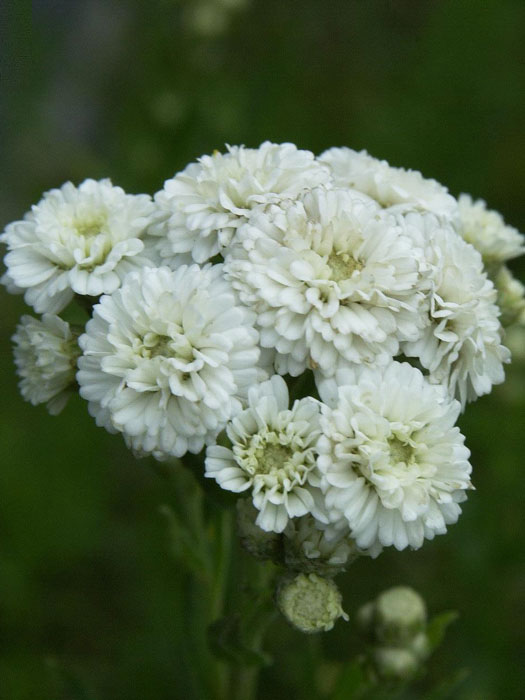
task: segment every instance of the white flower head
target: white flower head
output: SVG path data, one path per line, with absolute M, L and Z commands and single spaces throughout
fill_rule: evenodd
M 14 355 L 17 372 L 21 379 L 19 385 L 23 398 L 35 405 L 46 403 L 50 413 L 55 416 L 63 409 L 72 392 L 75 383 L 76 361 L 80 351 L 77 340 L 68 323 L 53 314 L 44 314 L 41 321 L 28 315 L 23 316 L 12 339 L 14 343 Z
M 427 241 L 425 255 L 431 266 L 428 315 L 430 322 L 418 340 L 404 343 L 401 349 L 409 357 L 416 357 L 424 368 L 428 370 L 430 381 L 443 384 L 451 395 L 459 399 L 464 407 L 467 402 L 490 392 L 492 385 L 501 383 L 504 379 L 503 363 L 510 361 L 510 353 L 501 343 L 502 330 L 499 318 L 500 312 L 496 304 L 496 290 L 484 271 L 481 255 L 458 235 L 454 229 L 431 215 L 414 214 L 406 215 L 407 220 L 412 222 L 419 233 L 423 231 Z
M 456 522 L 460 512 L 459 503 L 465 499 L 465 490 L 471 488 L 470 477 L 469 451 L 464 445 L 464 439 L 455 424 L 460 408 L 458 401 L 449 399 L 441 387 L 429 384 L 420 371 L 406 363 L 393 362 L 387 368 L 368 368 L 342 369 L 332 378 L 319 381 L 320 398 L 328 402 L 322 409 L 318 464 L 327 511 L 332 522 L 348 524 L 359 548 L 394 545 L 399 551 L 407 547 L 419 548 L 424 540 L 446 532 L 446 525 Z
M 288 391 L 285 381 L 276 375 L 248 392 L 248 408 L 237 415 L 227 426 L 227 435 L 232 445 L 231 449 L 217 445 L 208 447 L 205 464 L 207 477 L 214 478 L 222 488 L 236 492 L 252 490 L 253 503 L 259 513 L 255 524 L 265 531 L 283 532 L 290 518 L 299 517 L 309 512 L 316 513 L 317 478 L 316 465 L 317 454 L 315 446 L 319 433 L 319 412 L 318 403 L 309 397 L 297 400 L 290 410 Z
M 505 224 L 504 220 L 500 213 L 494 210 L 487 209 L 486 204 L 483 200 L 473 201 L 469 195 L 463 194 L 458 198 L 460 221 L 459 230 L 463 238 L 481 253 L 484 263 L 488 266 L 499 265 L 510 259 L 517 257 L 525 253 L 525 237 L 515 228 Z
M 237 245 L 233 246 L 226 258 L 226 269 L 243 302 L 257 311 L 262 346 L 277 349 L 277 372 L 298 376 L 308 365 L 332 374 L 339 364 L 350 362 L 387 362 L 398 352 L 400 340 L 417 339 L 424 321 L 420 307 L 423 296 L 420 286 L 425 266 L 421 250 L 403 230 L 403 222 L 383 211 L 370 198 L 342 189 L 317 188 L 305 193 L 295 201 L 267 207 L 253 213 L 249 223 L 239 230 Z
M 205 262 L 228 246 L 237 228 L 245 221 L 254 207 L 276 198 L 293 198 L 304 189 L 328 182 L 330 178 L 328 169 L 317 162 L 311 152 L 297 149 L 292 143 L 275 144 L 265 141 L 259 148 L 255 149 L 229 145 L 227 153 L 216 152 L 202 157 L 165 182 L 164 188 L 154 196 L 159 215 L 158 221 L 151 227 L 151 233 L 160 236 L 159 251 L 166 263 L 176 267 L 181 257 L 190 254 L 197 263 Z
M 25 301 L 39 312 L 59 312 L 70 302 L 74 294 L 93 296 L 110 293 L 116 290 L 127 272 L 140 266 L 153 263 L 156 256 L 151 246 L 147 249 L 145 232 L 154 208 L 150 195 L 128 195 L 119 187 L 113 186 L 109 179 L 98 181 L 87 179 L 78 188 L 69 182 L 44 194 L 42 200 L 29 211 L 22 220 L 9 224 L 0 238 L 8 247 L 9 251 L 4 260 L 9 272 L 5 280 L 13 290 L 19 288 L 25 291 Z
M 457 201 L 449 194 L 447 189 L 435 180 L 424 178 L 420 172 L 390 166 L 387 161 L 376 159 L 363 150 L 358 152 L 346 147 L 335 147 L 324 152 L 319 158 L 320 162 L 330 167 L 336 186 L 353 188 L 365 193 L 374 199 L 383 207 L 398 205 L 408 206 L 412 208 L 431 211 L 442 216 L 453 217 L 457 216 Z
M 111 296 L 103 296 L 80 339 L 83 355 L 79 360 L 78 381 L 81 395 L 90 402 L 90 411 L 100 426 L 121 431 L 132 449 L 140 453 L 151 453 L 159 459 L 169 456 L 180 457 L 188 451 L 198 453 L 204 445 L 212 442 L 228 421 L 240 410 L 248 387 L 261 379 L 257 364 L 259 351 L 251 313 L 237 304 L 230 285 L 224 279 L 220 265 L 202 269 L 195 265 L 189 267 L 183 266 L 174 272 L 167 268 L 143 268 L 129 274 L 120 289 Z

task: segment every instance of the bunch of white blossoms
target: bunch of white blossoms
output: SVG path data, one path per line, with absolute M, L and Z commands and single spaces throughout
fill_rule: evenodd
M 361 554 L 377 556 L 383 547 L 418 548 L 457 520 L 471 482 L 470 454 L 456 423 L 461 409 L 502 381 L 510 354 L 503 343 L 502 321 L 525 321 L 523 286 L 513 277 L 506 263 L 524 252 L 524 238 L 495 212 L 464 194 L 456 200 L 440 183 L 347 148 L 332 148 L 318 157 L 291 144 L 264 143 L 257 149 L 233 146 L 189 164 L 154 195 L 130 195 L 107 180 L 68 184 L 49 192 L 21 220 L 8 225 L 1 238 L 8 248 L 3 281 L 9 292 L 21 293 L 43 320 L 24 316 L 14 339 L 22 395 L 33 403 L 46 402 L 55 413 L 75 386 L 97 423 L 111 432 L 120 432 L 134 453 L 167 459 L 202 453 L 204 474 L 243 499 L 241 538 L 262 538 L 250 551 L 269 551 L 293 572 L 333 576 Z M 75 299 L 91 315 L 84 327 L 72 327 L 58 316 Z

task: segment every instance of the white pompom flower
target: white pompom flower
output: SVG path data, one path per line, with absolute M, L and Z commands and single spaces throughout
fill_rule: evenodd
M 323 433 L 318 442 L 319 457 L 318 463 L 327 511 L 332 522 L 341 525 L 347 524 L 359 547 L 395 546 L 398 550 L 421 547 L 424 540 L 446 532 L 446 526 L 456 522 L 461 511 L 459 503 L 466 499 L 465 490 L 471 488 L 470 477 L 469 450 L 465 447 L 463 436 L 455 425 L 460 409 L 459 403 L 449 398 L 441 387 L 429 384 L 420 371 L 405 363 L 392 362 L 387 368 L 361 368 L 339 370 L 335 378 L 321 380 L 319 384 L 321 398 L 329 404 L 322 407 L 321 428 Z
M 121 188 L 112 185 L 109 179 L 98 181 L 87 179 L 77 187 L 69 182 L 44 194 L 42 200 L 29 211 L 22 220 L 9 224 L 0 238 L 7 246 L 9 251 L 5 258 L 8 274 L 5 280 L 14 292 L 18 288 L 25 291 L 25 301 L 38 312 L 59 312 L 70 302 L 74 294 L 94 296 L 111 293 L 117 289 L 126 273 L 145 264 L 153 264 L 156 258 L 153 247 L 145 245 L 145 232 L 150 223 L 154 205 L 149 195 L 129 195 Z
M 299 149 L 291 143 L 276 144 L 266 141 L 257 149 L 229 145 L 227 153 L 216 152 L 212 155 L 202 156 L 196 163 L 192 163 L 165 183 L 163 189 L 154 196 L 159 215 L 158 220 L 151 228 L 151 233 L 160 236 L 159 249 L 165 263 L 175 267 L 189 254 L 198 263 L 207 261 L 228 246 L 237 228 L 245 221 L 254 207 L 276 198 L 293 198 L 303 190 L 328 182 L 330 178 L 328 168 L 317 162 L 311 152 Z
M 365 193 L 374 199 L 383 207 L 398 205 L 429 211 L 439 215 L 453 218 L 457 217 L 457 202 L 444 186 L 432 179 L 424 178 L 418 171 L 389 166 L 387 161 L 374 158 L 364 150 L 358 152 L 346 147 L 334 147 L 322 153 L 318 160 L 330 168 L 336 186 L 353 188 Z
M 55 416 L 63 409 L 74 388 L 75 382 L 76 363 L 80 350 L 78 346 L 77 337 L 67 322 L 52 314 L 44 314 L 41 320 L 24 314 L 13 337 L 15 362 L 20 379 L 19 388 L 24 399 L 35 405 L 46 403 L 50 413 Z
M 463 238 L 481 253 L 485 266 L 498 266 L 507 261 L 525 253 L 525 237 L 515 228 L 505 224 L 504 220 L 500 213 L 494 210 L 487 209 L 486 203 L 482 200 L 474 201 L 468 194 L 463 194 L 458 198 L 460 221 L 459 230 Z
M 426 237 L 425 255 L 431 266 L 428 315 L 430 322 L 418 340 L 404 343 L 401 348 L 407 357 L 415 357 L 428 372 L 430 382 L 443 384 L 451 396 L 459 399 L 464 408 L 466 403 L 490 392 L 493 385 L 504 382 L 504 363 L 510 362 L 510 353 L 502 343 L 502 329 L 499 319 L 500 311 L 497 305 L 497 292 L 485 273 L 481 256 L 475 248 L 466 242 L 450 227 L 431 215 L 414 214 L 404 217 L 413 224 L 413 229 Z
M 205 464 L 205 476 L 215 479 L 222 488 L 235 492 L 241 492 L 251 489 L 254 507 L 259 511 L 255 524 L 265 531 L 282 532 L 291 518 L 317 512 L 316 499 L 318 495 L 316 464 L 317 454 L 315 446 L 319 433 L 319 411 L 318 402 L 308 397 L 296 401 L 290 410 L 288 390 L 285 381 L 275 374 L 271 379 L 250 390 L 248 396 L 248 408 L 236 416 L 227 426 L 227 435 L 231 443 L 231 449 L 218 445 L 208 447 Z
M 242 409 L 248 388 L 263 378 L 257 364 L 259 355 L 257 331 L 253 327 L 252 313 L 237 304 L 232 289 L 223 277 L 221 266 L 203 268 L 183 266 L 174 272 L 167 268 L 143 268 L 129 274 L 120 289 L 111 296 L 103 296 L 79 341 L 83 351 L 77 376 L 81 396 L 89 401 L 89 409 L 99 425 L 122 432 L 131 448 L 140 453 L 151 453 L 160 460 L 170 456 L 180 457 L 188 451 L 195 453 L 214 440 L 227 422 Z
M 422 251 L 404 231 L 403 222 L 383 211 L 368 197 L 348 190 L 317 188 L 305 193 L 295 201 L 273 205 L 254 212 L 249 222 L 238 233 L 238 244 L 233 246 L 226 258 L 226 271 L 243 302 L 257 311 L 262 346 L 277 350 L 276 370 L 297 376 L 307 367 L 320 367 L 325 373 L 333 373 L 340 364 L 350 362 L 386 363 L 398 352 L 400 340 L 417 339 L 424 322 L 420 307 L 424 296 L 421 285 L 426 269 Z

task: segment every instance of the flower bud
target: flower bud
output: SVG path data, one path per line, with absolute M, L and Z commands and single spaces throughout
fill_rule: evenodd
M 331 630 L 339 616 L 348 621 L 348 616 L 343 611 L 341 594 L 335 583 L 330 579 L 326 579 L 313 573 L 309 574 L 298 574 L 294 579 L 285 579 L 278 588 L 277 595 L 277 604 L 281 612 L 292 626 L 305 633 L 312 633 Z
M 515 278 L 507 267 L 502 265 L 494 279 L 498 295 L 498 302 L 501 312 L 501 322 L 503 326 L 508 326 L 525 321 L 525 288 L 521 282 Z
M 309 573 L 315 573 L 324 577 L 333 577 L 342 571 L 359 556 L 359 551 L 356 546 L 355 541 L 350 538 L 349 532 L 344 530 L 336 534 L 328 534 L 324 525 L 309 514 L 290 521 L 283 533 L 284 559 L 286 567 L 298 572 Z
M 377 639 L 386 644 L 398 645 L 410 640 L 423 629 L 427 619 L 425 602 L 412 588 L 400 586 L 389 589 L 378 596 L 375 603 L 375 623 Z
M 418 662 L 414 653 L 406 648 L 390 647 L 377 647 L 373 650 L 372 659 L 374 669 L 378 676 L 382 681 L 398 683 L 411 680 L 415 675 L 418 669 Z
M 258 512 L 253 505 L 251 500 L 246 498 L 241 498 L 237 500 L 237 526 L 238 532 L 242 546 L 253 556 L 259 559 L 271 559 L 278 562 L 281 558 L 281 538 L 279 534 L 272 532 L 266 532 L 256 525 L 255 522 Z

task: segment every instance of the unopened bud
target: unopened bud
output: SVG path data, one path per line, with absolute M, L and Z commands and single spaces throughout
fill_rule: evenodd
M 338 618 L 348 619 L 342 608 L 342 599 L 340 591 L 332 580 L 323 578 L 315 574 L 299 574 L 294 578 L 283 581 L 277 590 L 277 605 L 284 616 L 295 628 L 306 633 L 312 633 L 331 630 Z
M 397 645 L 410 640 L 423 629 L 427 618 L 425 603 L 419 594 L 411 588 L 400 586 L 388 590 L 379 595 L 375 603 L 375 618 L 377 639 L 383 643 Z
M 237 524 L 238 532 L 242 546 L 253 556 L 259 559 L 271 559 L 277 562 L 280 558 L 281 544 L 281 538 L 279 534 L 262 530 L 255 522 L 258 512 L 253 505 L 250 499 L 244 498 L 237 499 Z
M 360 555 L 355 542 L 350 537 L 348 532 L 343 530 L 339 533 L 328 535 L 324 525 L 316 520 L 311 514 L 291 520 L 283 533 L 284 557 L 285 565 L 290 569 L 304 573 L 315 573 L 324 577 L 333 577 L 342 571 Z
M 515 278 L 507 267 L 503 265 L 499 270 L 494 280 L 498 295 L 498 302 L 501 312 L 501 322 L 503 326 L 508 326 L 525 321 L 525 288 L 521 282 Z
M 419 667 L 417 659 L 414 653 L 405 648 L 391 647 L 376 647 L 373 651 L 372 659 L 375 672 L 382 681 L 399 683 L 411 680 L 415 675 Z

